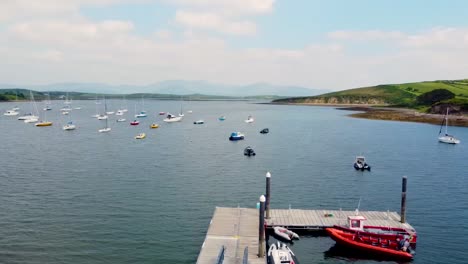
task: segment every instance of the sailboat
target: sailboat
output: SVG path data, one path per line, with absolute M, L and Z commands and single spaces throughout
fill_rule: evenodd
M 64 103 L 65 104 L 71 104 L 72 103 L 70 99 L 69 101 L 68 93 L 67 91 L 66 96 Z
M 105 121 L 106 125 L 105 128 L 97 130 L 99 131 L 97 132 L 104 133 L 111 131 L 111 129 L 108 125 L 108 119 L 106 115 Z M 105 99 L 104 98 L 105 108 L 105 112 L 107 112 L 107 104 Z M 98 118 L 99 120 L 99 117 Z
M 50 99 L 50 95 L 51 94 L 47 93 L 47 101 L 45 103 L 45 107 L 43 109 L 44 111 L 48 111 L 52 110 L 51 105 L 50 107 L 51 103 Z
M 147 117 L 146 111 L 144 109 L 144 104 L 143 95 L 142 98 L 142 108 L 143 110 L 139 112 L 141 113 L 135 114 L 136 119 L 137 118 L 140 118 Z
M 183 112 L 182 105 L 183 98 L 182 97 L 181 103 L 179 115 L 179 117 L 183 117 L 184 116 Z
M 120 109 L 118 110 L 117 111 L 116 115 L 122 115 L 126 112 L 128 111 L 128 110 L 126 106 L 126 102 L 125 95 L 123 95 L 123 103 L 125 103 L 125 106 L 122 104 Z
M 47 111 L 44 111 L 44 117 L 43 121 L 40 121 L 35 124 L 35 126 L 39 127 L 52 126 L 53 123 L 51 121 L 47 121 Z
M 17 118 L 20 120 L 24 120 L 25 123 L 34 123 L 39 121 L 39 112 L 36 105 L 32 91 L 30 91 L 30 97 L 32 108 L 32 113 L 28 115 Z
M 460 140 L 455 138 L 453 135 L 449 135 L 447 129 L 448 131 L 448 117 L 449 109 L 447 106 L 447 111 L 440 128 L 438 140 L 439 140 L 439 142 L 450 144 L 456 144 L 460 143 Z M 445 134 L 443 135 L 441 135 L 444 124 L 445 124 Z
M 70 117 L 69 115 L 67 124 L 62 127 L 63 130 L 67 131 L 74 130 L 76 129 L 76 125 L 72 122 Z

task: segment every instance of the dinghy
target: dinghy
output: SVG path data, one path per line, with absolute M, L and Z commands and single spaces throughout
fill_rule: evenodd
M 276 227 L 273 227 L 275 234 L 276 235 L 279 237 L 288 241 L 290 241 L 294 239 L 298 239 L 300 238 L 298 234 L 294 232 L 283 227 L 278 226 L 274 226 Z

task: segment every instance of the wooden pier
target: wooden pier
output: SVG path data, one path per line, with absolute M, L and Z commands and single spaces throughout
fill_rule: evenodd
M 196 263 L 203 264 L 266 264 L 265 228 L 280 226 L 295 230 L 319 231 L 335 225 L 346 225 L 348 216 L 356 215 L 356 211 L 329 210 L 279 209 L 270 209 L 270 185 L 271 175 L 267 172 L 266 185 L 266 197 L 262 195 L 260 199 L 260 209 L 248 208 L 234 208 L 216 207 L 215 211 L 209 226 L 208 231 Z M 392 228 L 401 228 L 415 233 L 414 228 L 406 222 L 406 188 L 407 178 L 403 177 L 402 186 L 401 217 L 397 212 L 359 211 L 358 214 L 366 218 L 365 226 L 380 226 Z M 224 249 L 222 255 L 220 249 Z
M 245 247 L 248 246 L 248 264 L 266 264 L 266 259 L 257 257 L 258 247 L 259 210 L 252 208 L 234 208 L 216 207 L 214 214 L 212 219 L 204 242 L 196 264 L 215 264 L 219 252 L 222 246 L 226 246 L 225 256 L 223 264 L 242 264 L 242 259 Z M 326 210 L 279 209 L 271 209 L 271 219 L 266 219 L 267 227 L 278 226 L 283 226 L 289 229 L 317 230 L 321 230 L 334 225 L 345 225 L 348 216 L 354 215 L 356 211 Z M 401 223 L 399 214 L 394 212 L 362 211 L 358 213 L 366 218 L 366 225 L 375 226 L 382 226 L 408 229 L 412 231 L 413 227 L 407 223 Z

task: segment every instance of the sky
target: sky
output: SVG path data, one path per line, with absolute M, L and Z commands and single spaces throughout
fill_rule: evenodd
M 35 85 L 66 82 L 76 82 L 141 85 L 167 80 L 204 80 L 216 83 L 243 85 L 260 82 L 282 85 L 293 85 L 320 89 L 339 90 L 386 83 L 399 83 L 429 80 L 468 78 L 468 20 L 466 16 L 468 1 L 409 0 L 322 0 L 63 0 L 0 0 L 0 84 Z

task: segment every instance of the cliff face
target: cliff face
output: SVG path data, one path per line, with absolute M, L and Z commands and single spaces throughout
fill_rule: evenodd
M 434 114 L 438 114 L 445 115 L 446 113 L 446 109 L 449 108 L 449 112 L 450 114 L 459 115 L 464 115 L 468 114 L 468 106 L 464 105 L 449 104 L 445 103 L 441 103 L 441 104 L 434 105 L 430 107 L 429 113 Z

